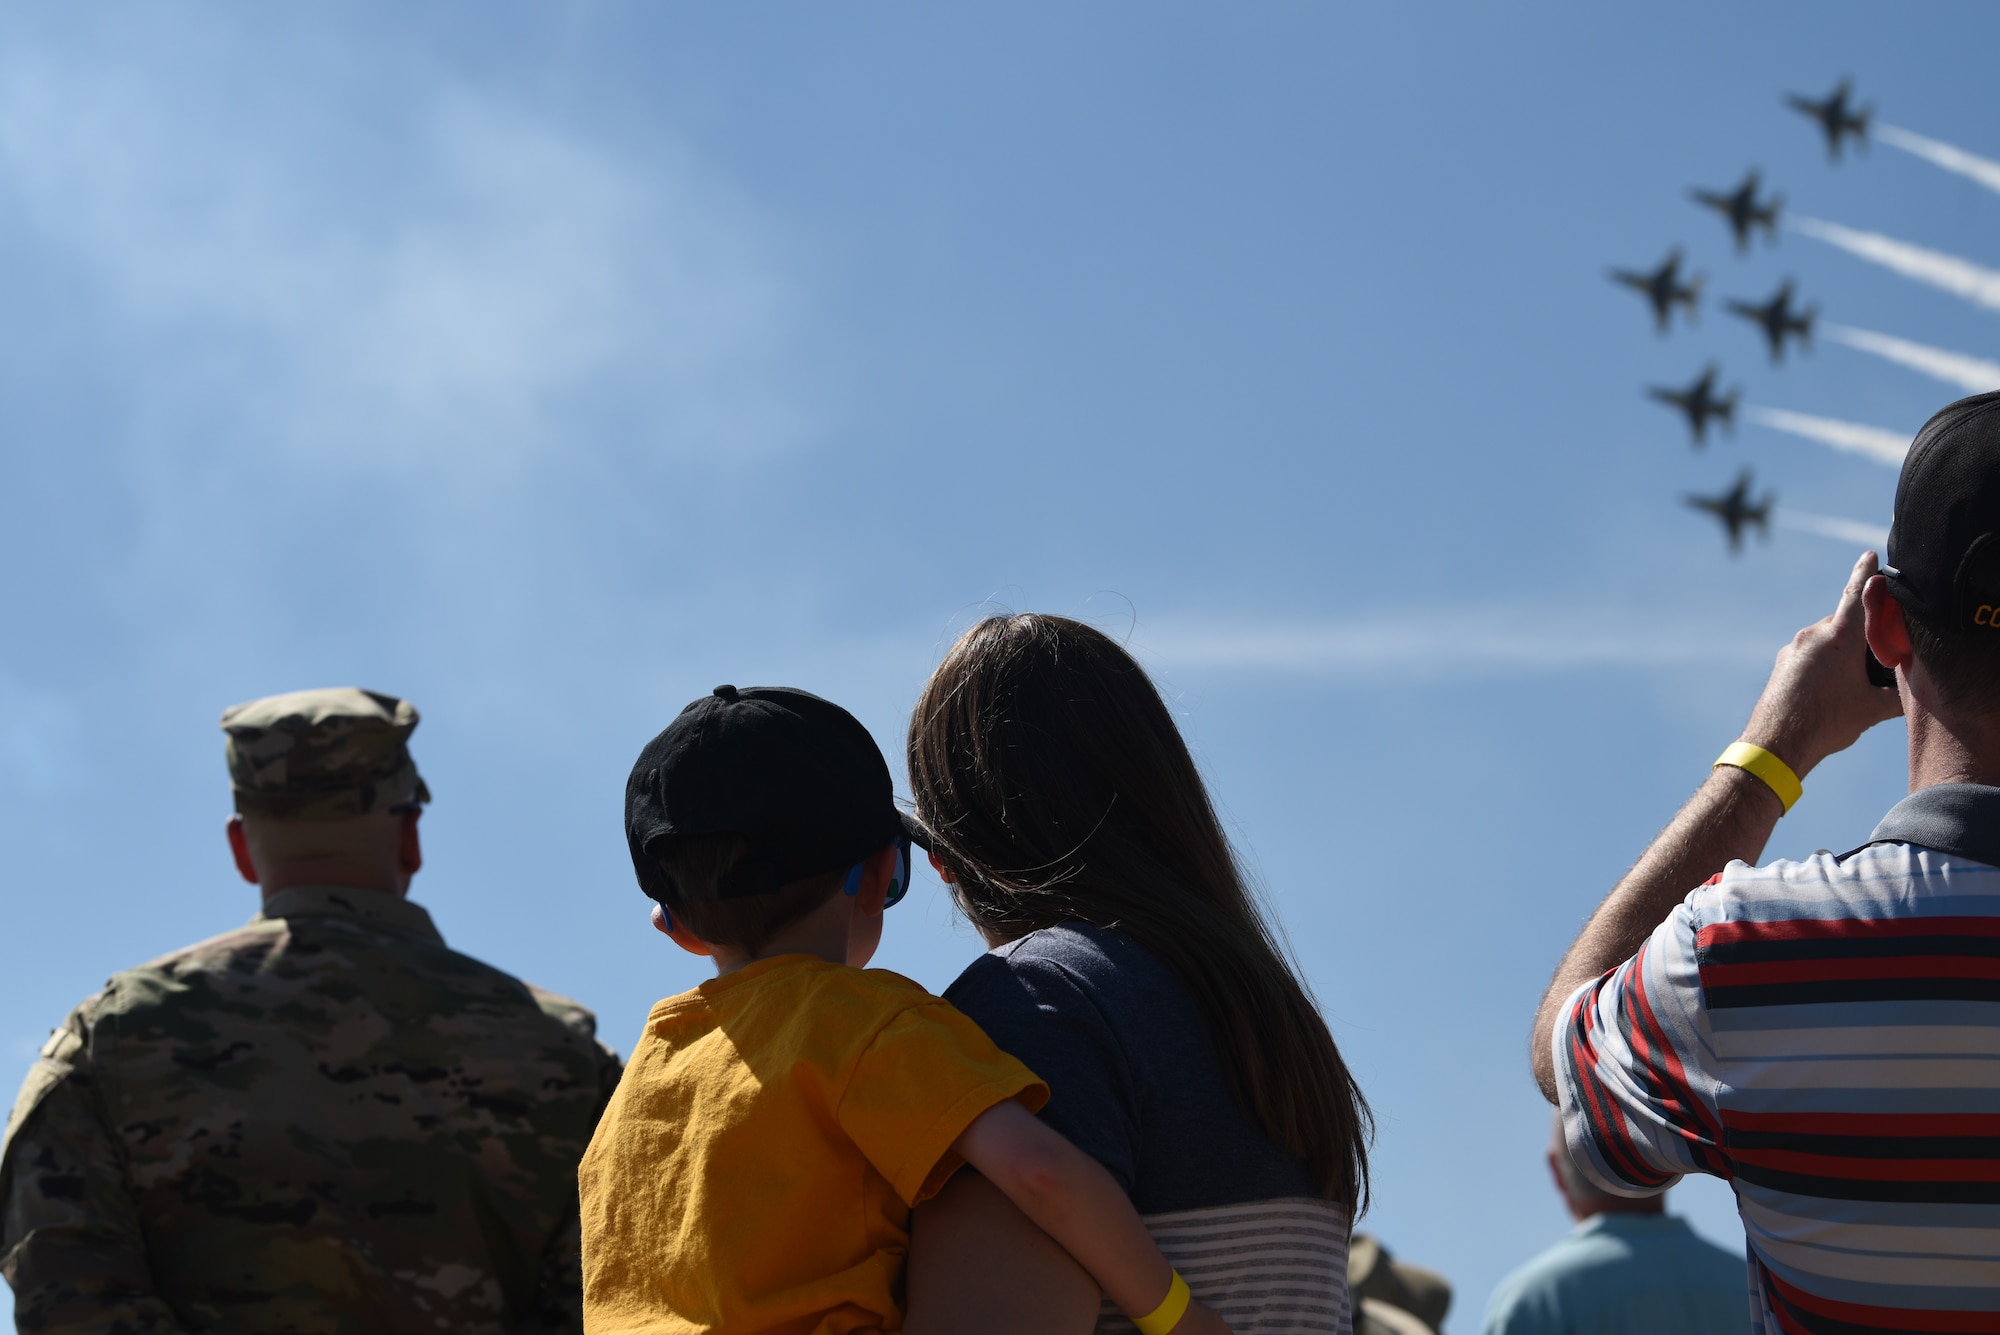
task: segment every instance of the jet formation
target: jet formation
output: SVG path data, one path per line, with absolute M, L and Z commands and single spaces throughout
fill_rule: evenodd
M 1765 193 L 1761 172 L 1752 167 L 1732 190 L 1690 187 L 1688 199 L 1726 222 L 1737 255 L 1748 255 L 1760 233 L 1767 244 L 1777 245 L 1784 197 L 1776 192 Z M 1704 276 L 1686 272 L 1684 250 L 1676 245 L 1653 270 L 1611 269 L 1610 279 L 1644 296 L 1659 334 L 1670 333 L 1677 308 L 1691 325 L 1698 319 Z M 1819 307 L 1799 301 L 1795 282 L 1788 277 L 1768 300 L 1723 299 L 1724 310 L 1760 328 L 1773 365 L 1783 365 L 1788 349 L 1809 350 Z M 1722 389 L 1721 368 L 1712 361 L 1685 387 L 1649 385 L 1644 395 L 1684 416 L 1694 449 L 1705 449 L 1712 424 L 1733 435 L 1741 388 Z M 1828 96 L 1817 100 L 1795 93 L 1785 95 L 1784 104 L 1814 120 L 1824 137 L 1829 157 L 1836 164 L 1850 146 L 1858 150 L 1867 147 L 1874 107 L 1857 104 L 1850 80 L 1843 79 Z M 1732 554 L 1742 550 L 1744 530 L 1753 528 L 1766 538 L 1775 500 L 1770 492 L 1753 501 L 1750 471 L 1743 471 L 1729 490 L 1715 495 L 1686 494 L 1684 504 L 1721 522 Z
M 1765 335 L 1773 364 L 1782 364 L 1787 337 L 1795 337 L 1802 348 L 1809 346 L 1814 321 L 1817 315 L 1817 306 L 1793 311 L 1794 282 L 1787 278 L 1769 300 L 1760 305 L 1738 300 L 1728 300 L 1725 305 L 1730 312 L 1760 326 Z
M 1689 192 L 1693 200 L 1720 213 L 1729 222 L 1738 254 L 1748 250 L 1753 230 L 1761 228 L 1770 242 L 1777 241 L 1777 220 L 1784 200 L 1775 194 L 1761 205 L 1756 199 L 1761 177 L 1753 168 L 1734 191 L 1725 193 L 1696 188 Z
M 1817 101 L 1798 94 L 1787 94 L 1786 105 L 1817 121 L 1826 139 L 1830 161 L 1841 161 L 1843 141 L 1850 137 L 1858 147 L 1866 145 L 1873 107 L 1852 108 L 1849 104 L 1852 90 L 1850 80 L 1843 79 L 1825 99 Z
M 1775 502 L 1775 496 L 1768 492 L 1755 504 L 1750 500 L 1751 472 L 1746 468 L 1740 473 L 1733 486 L 1726 492 L 1712 496 L 1688 494 L 1683 497 L 1684 504 L 1715 517 L 1725 528 L 1730 549 L 1733 554 L 1741 550 L 1743 529 L 1754 525 L 1762 539 L 1768 540 L 1770 514 Z
M 1657 268 L 1649 272 L 1615 269 L 1611 271 L 1612 280 L 1637 290 L 1646 297 L 1654 313 L 1656 329 L 1663 333 L 1669 329 L 1673 308 L 1678 305 L 1684 307 L 1691 321 L 1696 313 L 1703 277 L 1698 275 L 1682 283 L 1680 276 L 1682 252 L 1676 247 Z
M 1735 411 L 1741 391 L 1733 388 L 1726 394 L 1718 394 L 1715 388 L 1720 369 L 1711 362 L 1693 384 L 1684 389 L 1654 386 L 1647 389 L 1649 397 L 1678 409 L 1686 415 L 1696 448 L 1705 445 L 1708 424 L 1712 418 L 1733 433 Z

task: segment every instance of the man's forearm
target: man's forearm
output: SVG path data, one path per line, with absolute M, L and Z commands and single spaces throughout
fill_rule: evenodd
M 1631 957 L 1678 902 L 1734 860 L 1756 861 L 1785 807 L 1774 791 L 1754 775 L 1732 766 L 1716 769 L 1601 905 L 1565 955 L 1537 1012 L 1531 1061 L 1538 1084 L 1552 1103 L 1559 1099 L 1550 1041 L 1561 1005 L 1578 987 Z M 1902 713 L 1900 692 L 1873 686 L 1865 667 L 1868 651 L 1864 594 L 1879 577 L 1876 554 L 1864 551 L 1856 562 L 1833 614 L 1799 631 L 1777 657 L 1773 671 L 1739 739 L 1771 752 L 1801 780 L 1824 758 L 1845 749 L 1870 726 Z M 1886 588 L 1877 584 L 1877 594 L 1887 602 Z
M 1565 955 L 1541 1003 L 1534 1030 L 1533 1069 L 1542 1092 L 1553 1104 L 1558 1099 L 1550 1042 L 1561 1005 L 1580 985 L 1631 957 L 1684 897 L 1735 860 L 1756 861 L 1784 809 L 1775 793 L 1757 777 L 1734 767 L 1716 768 L 1598 908 Z

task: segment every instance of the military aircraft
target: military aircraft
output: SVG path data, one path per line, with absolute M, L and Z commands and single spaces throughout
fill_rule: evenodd
M 1659 267 L 1648 273 L 1613 268 L 1610 276 L 1614 281 L 1635 289 L 1647 298 L 1653 310 L 1657 329 L 1662 333 L 1668 329 L 1673 308 L 1677 305 L 1684 306 L 1691 320 L 1695 314 L 1703 278 L 1697 275 L 1684 283 L 1680 280 L 1681 250 L 1675 247 Z
M 1798 94 L 1788 94 L 1786 100 L 1790 107 L 1811 117 L 1818 122 L 1827 140 L 1830 160 L 1839 162 L 1844 137 L 1851 136 L 1858 147 L 1866 144 L 1873 107 L 1850 108 L 1851 82 L 1844 78 L 1829 96 L 1818 102 Z
M 1690 507 L 1712 515 L 1725 526 L 1731 553 L 1741 552 L 1742 532 L 1746 526 L 1754 526 L 1762 537 L 1768 541 L 1770 513 L 1776 497 L 1769 493 L 1753 505 L 1749 498 L 1751 474 L 1747 469 L 1740 473 L 1731 489 L 1717 496 L 1684 495 L 1684 503 Z
M 1817 305 L 1795 312 L 1791 305 L 1794 293 L 1794 283 L 1787 278 L 1770 300 L 1761 305 L 1731 299 L 1725 303 L 1729 311 L 1761 326 L 1765 334 L 1773 363 L 1782 363 L 1787 336 L 1796 336 L 1801 347 L 1809 346 L 1814 321 L 1818 312 Z
M 1760 177 L 1757 171 L 1751 170 L 1735 190 L 1727 194 L 1696 188 L 1689 193 L 1696 202 L 1716 210 L 1728 221 L 1734 236 L 1736 248 L 1740 254 L 1748 249 L 1752 231 L 1761 227 L 1769 241 L 1775 242 L 1778 215 L 1783 203 L 1782 197 L 1774 195 L 1761 205 L 1756 198 Z
M 1708 423 L 1711 418 L 1718 421 L 1733 433 L 1734 414 L 1741 391 L 1735 388 L 1725 395 L 1716 393 L 1715 384 L 1719 372 L 1716 364 L 1710 363 L 1695 382 L 1685 389 L 1653 386 L 1646 390 L 1649 397 L 1678 409 L 1686 415 L 1696 448 L 1704 445 Z

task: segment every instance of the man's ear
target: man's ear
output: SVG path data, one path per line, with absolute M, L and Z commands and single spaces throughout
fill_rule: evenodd
M 405 875 L 413 875 L 421 869 L 423 861 L 418 825 L 422 813 L 421 808 L 415 808 L 402 814 L 402 824 L 399 832 L 398 859 L 399 868 Z
M 926 850 L 926 855 L 931 866 L 942 882 L 946 884 L 955 884 L 957 880 L 956 874 L 933 852 Z
M 682 948 L 695 955 L 707 957 L 713 954 L 712 948 L 684 926 L 673 921 L 666 909 L 656 902 L 651 908 L 651 921 L 656 929 L 666 935 Z
M 261 878 L 250 855 L 241 815 L 233 815 L 227 823 L 226 832 L 234 863 L 244 881 L 254 885 L 261 884 Z
M 1879 662 L 1891 670 L 1902 667 L 1915 657 L 1901 605 L 1890 591 L 1886 578 L 1877 573 L 1867 581 L 1863 588 L 1864 632 L 1869 648 Z

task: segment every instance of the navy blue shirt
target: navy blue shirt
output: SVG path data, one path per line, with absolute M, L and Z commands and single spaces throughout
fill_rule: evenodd
M 1283 1198 L 1320 1197 L 1302 1162 L 1274 1144 L 1235 1102 L 1205 1021 L 1173 974 L 1145 948 L 1118 932 L 1071 922 L 1035 932 L 989 952 L 966 969 L 944 996 L 981 1026 L 998 1046 L 1031 1067 L 1052 1089 L 1043 1119 L 1110 1170 L 1145 1215 Z

